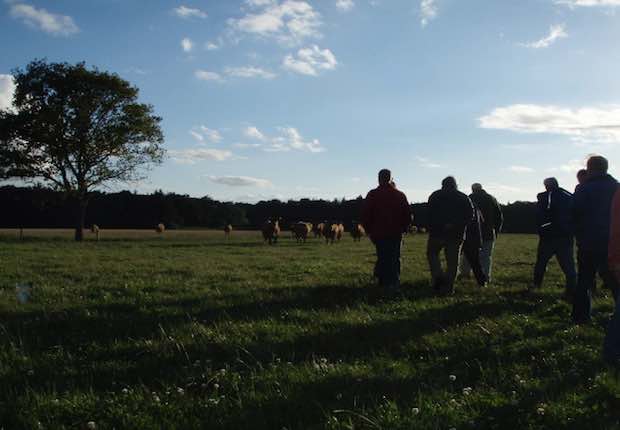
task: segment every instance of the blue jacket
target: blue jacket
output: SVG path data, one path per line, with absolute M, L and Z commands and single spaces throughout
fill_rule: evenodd
M 573 202 L 573 195 L 562 188 L 541 193 L 537 195 L 537 222 L 539 235 L 542 237 L 572 237 L 574 233 Z
M 609 240 L 611 215 L 611 206 L 614 195 L 618 188 L 618 183 L 612 176 L 607 174 L 598 176 L 590 177 L 587 181 L 577 188 L 574 197 L 574 206 L 576 225 L 577 241 L 579 248 L 589 251 L 597 251 L 604 252 L 606 256 Z

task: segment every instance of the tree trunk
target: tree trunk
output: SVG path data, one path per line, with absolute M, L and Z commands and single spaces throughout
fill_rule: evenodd
M 75 230 L 75 241 L 81 242 L 83 239 L 83 233 L 85 221 L 86 211 L 88 203 L 88 200 L 83 198 L 77 198 L 77 208 Z

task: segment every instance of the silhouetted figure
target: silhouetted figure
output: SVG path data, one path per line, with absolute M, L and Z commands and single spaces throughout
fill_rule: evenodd
M 397 190 L 391 183 L 391 171 L 384 169 L 379 172 L 378 177 L 379 186 L 369 192 L 364 202 L 362 214 L 362 224 L 367 234 L 375 246 L 377 255 L 377 263 L 375 267 L 375 275 L 378 279 L 379 285 L 385 289 L 386 293 L 391 294 L 398 292 L 400 281 L 400 265 L 401 239 L 409 224 L 411 217 L 411 210 L 405 194 Z
M 479 212 L 480 218 L 480 229 L 482 242 L 480 247 L 479 258 L 481 266 L 487 280 L 490 281 L 492 270 L 492 256 L 496 239 L 503 225 L 503 214 L 500 206 L 496 199 L 491 195 L 487 193 L 479 182 L 472 184 L 472 194 L 469 196 L 472 202 Z M 470 260 L 467 256 L 461 262 L 460 273 L 467 276 L 471 268 L 469 264 Z
M 620 191 L 616 191 L 612 202 L 609 245 L 608 248 L 608 266 L 612 276 L 616 282 L 620 282 Z M 616 300 L 615 312 L 608 326 L 604 344 L 604 356 L 607 361 L 614 363 L 620 363 L 620 300 Z
M 580 169 L 577 173 L 576 177 L 578 182 L 577 188 L 578 186 L 586 182 L 588 175 L 588 173 L 586 169 Z
M 574 296 L 577 281 L 574 258 L 574 229 L 573 206 L 573 195 L 560 187 L 556 178 L 548 178 L 543 181 L 546 191 L 537 195 L 537 220 L 539 241 L 532 288 L 541 288 L 549 259 L 555 256 L 566 278 L 566 293 L 569 300 Z
M 608 160 L 601 156 L 593 156 L 588 159 L 587 166 L 587 180 L 580 185 L 574 196 L 577 231 L 578 261 L 578 281 L 576 294 L 573 306 L 573 320 L 577 323 L 588 323 L 591 318 L 591 294 L 596 282 L 596 273 L 598 272 L 606 286 L 611 289 L 615 299 L 617 294 L 618 284 L 608 268 L 608 252 L 611 218 L 611 208 L 613 199 L 618 187 L 617 181 L 608 172 Z
M 461 249 L 465 236 L 466 228 L 473 218 L 474 214 L 472 203 L 468 196 L 458 190 L 455 179 L 449 175 L 442 182 L 442 188 L 430 195 L 428 202 L 429 236 L 427 247 L 427 253 L 431 274 L 433 287 L 443 293 L 450 294 L 454 293 L 454 283 L 457 273 Z M 440 254 L 443 249 L 447 262 L 447 270 L 443 271 L 440 260 Z

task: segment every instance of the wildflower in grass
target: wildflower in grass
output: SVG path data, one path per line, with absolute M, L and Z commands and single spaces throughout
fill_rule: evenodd
M 153 401 L 157 403 L 160 403 L 161 401 L 159 397 L 160 396 L 155 395 L 154 397 L 153 395 Z
M 451 374 L 452 375 L 449 375 L 450 382 L 451 381 L 453 382 L 456 381 L 457 378 L 456 375 Z
M 93 421 L 89 421 L 86 426 L 87 428 L 87 429 L 91 430 L 95 430 L 96 428 L 96 423 Z
M 180 395 L 184 395 L 184 393 L 185 393 L 183 388 L 178 387 L 177 389 L 177 393 Z
M 218 383 L 215 383 L 213 387 L 214 387 L 215 390 L 219 390 L 220 386 Z
M 129 393 L 129 389 L 128 388 L 124 388 L 121 390 L 122 394 L 126 394 L 125 395 Z
M 413 415 L 418 415 L 420 413 L 420 409 L 416 407 L 412 408 L 412 411 Z
M 541 407 L 540 407 L 537 409 L 537 413 L 542 416 L 543 415 L 545 414 L 545 409 Z
M 341 395 L 343 394 L 339 393 L 336 395 L 336 398 L 337 400 L 341 400 L 343 396 Z
M 468 396 L 470 395 L 473 389 L 470 387 L 466 387 L 464 388 L 463 389 L 463 395 Z

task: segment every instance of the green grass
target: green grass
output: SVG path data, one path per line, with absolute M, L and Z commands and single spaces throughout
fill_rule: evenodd
M 372 288 L 371 276 L 374 252 L 368 240 L 356 244 L 348 237 L 333 247 L 314 240 L 299 246 L 287 237 L 274 247 L 264 246 L 257 232 L 237 232 L 226 242 L 221 232 L 167 232 L 161 237 L 152 232 L 101 232 L 101 242 L 72 243 L 70 232 L 26 232 L 26 239 L 20 243 L 15 232 L 1 231 L 0 248 L 0 429 L 83 429 L 92 420 L 98 429 L 140 429 L 145 428 L 208 429 L 607 429 L 620 428 L 620 386 L 616 374 L 604 365 L 600 353 L 606 319 L 613 309 L 604 290 L 596 297 L 594 324 L 577 328 L 570 323 L 570 306 L 561 299 L 562 277 L 555 261 L 550 267 L 543 290 L 530 294 L 524 291 L 531 277 L 537 239 L 533 236 L 503 235 L 497 244 L 493 287 L 481 292 L 472 281 L 458 284 L 455 297 L 436 298 L 428 284 L 424 236 L 408 237 L 404 250 L 403 279 L 404 298 L 384 301 Z M 16 302 L 15 284 L 25 281 L 34 282 L 33 301 L 22 306 Z

